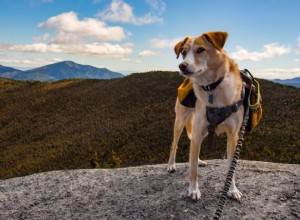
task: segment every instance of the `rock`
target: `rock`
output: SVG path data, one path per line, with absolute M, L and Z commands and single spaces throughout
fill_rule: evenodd
M 226 161 L 220 160 L 209 160 L 207 166 L 198 168 L 199 178 L 199 185 L 202 196 L 201 200 L 196 202 L 187 197 L 188 181 L 188 164 L 177 164 L 177 170 L 173 173 L 168 173 L 166 164 L 158 165 L 113 169 L 74 170 L 58 171 L 35 174 L 30 176 L 1 180 L 0 185 L 0 219 L 109 219 L 212 219 L 217 207 L 218 198 L 225 181 Z M 227 199 L 221 219 L 300 219 L 300 213 L 300 165 L 270 163 L 253 161 L 245 161 L 239 160 L 237 170 L 237 184 L 243 195 L 241 202 Z

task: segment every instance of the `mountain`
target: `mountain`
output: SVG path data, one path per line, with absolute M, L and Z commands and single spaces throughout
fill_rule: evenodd
M 12 78 L 19 73 L 20 73 L 23 71 L 13 68 L 0 65 L 0 77 L 5 78 Z
M 11 77 L 7 77 L 17 80 L 45 81 L 54 81 L 66 79 L 80 78 L 87 79 L 109 79 L 123 77 L 122 73 L 113 72 L 105 68 L 98 68 L 88 65 L 83 65 L 70 61 L 64 61 L 44 66 L 30 70 L 19 72 Z
M 224 185 L 226 164 L 226 160 L 207 160 L 208 165 L 200 170 L 199 187 L 202 194 L 201 199 L 195 203 L 187 197 L 188 163 L 178 164 L 176 172 L 171 174 L 166 173 L 166 164 L 115 169 L 100 169 L 66 170 L 42 173 L 18 178 L 14 178 L 0 181 L 1 197 L 0 213 L 3 220 L 24 219 L 37 219 L 41 220 L 56 219 L 85 219 L 94 220 L 109 219 L 126 220 L 130 219 L 157 220 L 189 220 L 212 219 L 217 208 L 217 203 L 220 197 L 220 192 Z M 239 220 L 244 219 L 300 219 L 299 181 L 300 165 L 273 163 L 239 160 L 237 167 L 237 182 L 243 195 L 241 202 L 230 199 L 226 201 L 221 219 Z
M 296 77 L 296 78 L 281 80 L 283 79 L 277 79 L 271 80 L 274 82 L 279 83 L 285 85 L 289 85 L 297 87 L 300 87 L 300 77 Z
M 87 168 L 94 166 L 103 167 L 120 167 L 162 163 L 167 162 L 173 134 L 173 127 L 175 115 L 174 108 L 178 87 L 184 79 L 176 72 L 166 72 L 160 71 L 140 74 L 134 74 L 121 78 L 106 80 L 77 79 L 49 82 L 18 81 L 6 79 L 0 79 L 0 154 L 1 161 L 0 172 L 0 179 L 40 172 L 53 170 Z M 241 159 L 269 161 L 284 163 L 300 163 L 300 129 L 299 125 L 300 111 L 300 89 L 293 87 L 281 85 L 270 81 L 257 79 L 260 83 L 263 102 L 263 117 L 257 128 L 249 134 L 245 134 L 245 141 L 241 150 Z M 215 138 L 213 147 L 208 149 L 205 140 L 201 149 L 201 159 L 208 159 L 222 158 L 226 150 L 226 140 L 224 135 Z M 188 160 L 189 141 L 185 131 L 179 143 L 177 162 L 184 162 Z

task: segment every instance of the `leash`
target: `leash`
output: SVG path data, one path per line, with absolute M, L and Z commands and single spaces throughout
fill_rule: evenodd
M 237 161 L 239 158 L 240 151 L 242 146 L 242 142 L 244 141 L 244 137 L 245 130 L 249 116 L 249 108 L 247 108 L 244 116 L 242 125 L 240 129 L 238 142 L 236 148 L 236 150 L 227 175 L 223 190 L 222 190 L 220 199 L 219 200 L 218 207 L 213 218 L 213 220 L 217 220 L 221 217 L 226 200 L 227 196 L 227 193 L 229 190 L 231 183 L 236 167 Z
M 245 110 L 244 112 L 243 121 L 239 132 L 239 136 L 237 144 L 235 153 L 230 166 L 222 192 L 218 203 L 218 207 L 213 218 L 213 220 L 217 220 L 221 217 L 226 200 L 227 196 L 232 180 L 236 168 L 237 162 L 239 158 L 240 151 L 242 147 L 242 143 L 244 140 L 244 136 L 248 120 L 249 120 L 249 102 L 251 93 L 251 89 L 250 89 L 249 93 L 246 96 L 246 98 L 244 106 Z M 252 85 L 252 81 L 254 79 L 250 72 L 247 70 L 243 70 L 245 71 L 240 71 L 244 74 L 241 74 L 244 82 L 251 88 Z M 246 77 L 245 76 L 244 72 L 248 72 L 252 79 L 252 80 L 250 78 Z

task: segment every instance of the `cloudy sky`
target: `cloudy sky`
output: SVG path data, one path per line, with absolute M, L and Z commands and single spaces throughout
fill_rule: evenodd
M 169 0 L 0 0 L 0 65 L 26 69 L 66 60 L 71 60 L 81 64 L 86 64 L 98 67 L 104 67 L 124 73 L 141 72 L 153 70 L 177 70 L 180 60 L 176 60 L 173 50 L 175 44 L 186 36 L 196 36 L 208 31 L 220 30 L 229 32 L 229 37 L 225 45 L 225 49 L 228 53 L 239 65 L 241 69 L 246 68 L 253 72 L 255 76 L 268 79 L 277 78 L 291 78 L 300 76 L 300 0 Z

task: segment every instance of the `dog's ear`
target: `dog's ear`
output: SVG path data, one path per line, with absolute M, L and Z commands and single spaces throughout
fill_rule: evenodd
M 177 59 L 178 59 L 180 54 L 182 51 L 184 45 L 189 38 L 190 37 L 186 37 L 185 39 L 181 41 L 176 44 L 174 49 L 176 56 L 177 54 Z
M 216 49 L 221 50 L 223 47 L 225 43 L 228 36 L 228 33 L 226 32 L 206 32 L 208 33 L 204 33 L 204 36 Z

